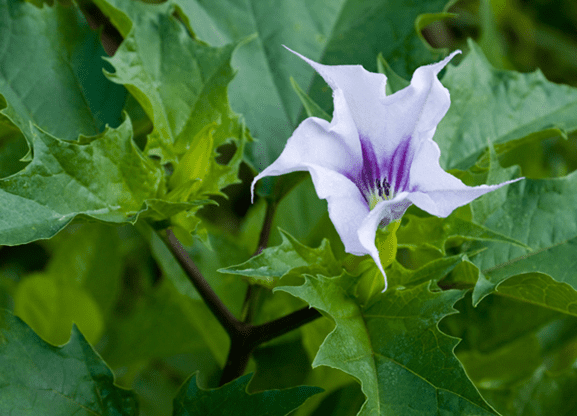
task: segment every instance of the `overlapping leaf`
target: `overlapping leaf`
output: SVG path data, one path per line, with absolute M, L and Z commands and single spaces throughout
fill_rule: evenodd
M 324 341 L 313 363 L 314 367 L 324 365 L 340 369 L 358 379 L 367 399 L 359 414 L 396 415 L 409 413 L 424 415 L 435 415 L 441 413 L 467 415 L 485 415 L 496 414 L 484 401 L 467 377 L 460 364 L 452 352 L 458 340 L 445 335 L 438 330 L 437 323 L 443 317 L 453 312 L 452 305 L 464 294 L 460 291 L 430 292 L 428 282 L 408 289 L 398 288 L 387 290 L 363 310 L 348 293 L 355 280 L 346 274 L 337 278 L 307 277 L 304 285 L 275 288 L 295 295 L 328 314 L 335 322 L 336 327 Z
M 190 378 L 182 387 L 174 401 L 174 416 L 215 416 L 227 414 L 254 416 L 282 416 L 286 415 L 299 406 L 309 397 L 323 390 L 316 387 L 301 386 L 283 390 L 269 390 L 248 395 L 246 389 L 252 375 L 248 374 L 233 381 L 218 389 L 208 390 L 201 389 L 197 384 L 196 375 Z
M 498 70 L 490 66 L 479 47 L 470 41 L 470 52 L 457 67 L 449 65 L 441 83 L 449 89 L 451 96 L 451 107 L 439 125 L 434 138 L 441 150 L 441 165 L 447 168 L 467 168 L 474 163 L 475 159 L 487 145 L 487 140 L 493 143 L 502 143 L 527 136 L 538 131 L 554 127 L 569 133 L 577 128 L 577 90 L 568 86 L 548 82 L 540 71 L 528 74 L 523 74 L 513 71 Z
M 138 409 L 134 394 L 115 386 L 112 373 L 102 360 L 87 342 L 77 328 L 73 328 L 70 341 L 62 347 L 54 347 L 44 342 L 23 321 L 2 309 L 0 315 L 0 410 L 1 414 L 40 414 L 49 416 L 79 414 L 108 415 L 112 414 L 137 415 Z
M 64 142 L 33 126 L 29 127 L 31 134 L 30 141 L 33 147 L 33 159 L 24 170 L 12 176 L 0 180 L 0 244 L 13 245 L 51 237 L 67 225 L 74 217 L 81 214 L 104 221 L 117 223 L 134 221 L 138 213 L 144 209 L 143 203 L 146 199 L 155 198 L 162 180 L 162 172 L 149 159 L 144 157 L 131 140 L 132 132 L 130 120 L 126 119 L 124 123 L 116 129 L 108 128 L 103 134 L 90 138 L 80 137 L 79 142 Z
M 338 264 L 330 248 L 328 240 L 324 240 L 318 248 L 314 249 L 307 247 L 300 243 L 293 237 L 280 229 L 283 242 L 279 246 L 268 248 L 258 255 L 239 265 L 217 270 L 223 273 L 235 274 L 249 277 L 251 282 L 270 287 L 276 286 L 280 278 L 290 272 L 295 275 L 308 274 L 321 274 L 327 276 L 336 276 L 343 270 Z
M 290 79 L 291 75 L 307 91 L 315 73 L 310 67 L 282 48 L 284 44 L 314 60 L 329 64 L 361 64 L 369 70 L 376 71 L 376 56 L 380 51 L 402 76 L 410 75 L 415 68 L 436 58 L 415 33 L 415 21 L 420 14 L 441 12 L 447 1 L 442 0 L 408 3 L 385 0 L 358 1 L 354 0 L 331 1 L 325 0 L 287 2 L 280 0 L 269 2 L 254 0 L 239 2 L 225 0 L 213 1 L 196 0 L 192 1 L 177 1 L 196 36 L 213 45 L 231 44 L 256 33 L 257 39 L 240 48 L 232 63 L 240 72 L 231 85 L 231 102 L 234 108 L 245 115 L 251 131 L 261 142 L 253 150 L 252 159 L 261 170 L 279 155 L 296 124 L 301 107 L 298 96 L 292 91 Z M 324 82 L 317 76 L 311 90 L 311 96 L 327 113 L 332 106 L 331 96 Z
M 229 166 L 210 163 L 210 169 L 219 172 L 210 176 L 219 179 L 211 186 L 203 185 L 207 192 L 217 193 L 224 186 L 234 182 L 247 133 L 242 123 L 229 107 L 227 93 L 227 87 L 234 75 L 229 63 L 236 44 L 231 44 L 218 48 L 210 47 L 190 37 L 185 28 L 171 13 L 173 8 L 168 4 L 156 6 L 142 4 L 103 0 L 98 3 L 126 37 L 114 57 L 109 60 L 116 71 L 107 75 L 112 81 L 125 85 L 142 106 L 152 121 L 155 129 L 148 139 L 147 153 L 160 156 L 164 162 L 178 162 L 191 149 L 193 150 L 208 139 L 207 134 L 212 137 L 213 143 L 208 152 L 212 159 L 217 156 L 216 148 L 230 140 L 235 141 L 238 147 Z M 127 21 L 138 22 L 129 27 Z M 234 171 L 231 178 L 228 171 Z
M 111 67 L 101 58 L 106 55 L 101 45 L 98 33 L 91 30 L 81 12 L 75 7 L 61 6 L 58 2 L 52 7 L 37 8 L 28 2 L 12 0 L 1 0 L 0 5 L 0 90 L 8 105 L 2 111 L 21 131 L 28 139 L 32 134 L 29 127 L 30 121 L 52 135 L 65 140 L 76 140 L 79 135 L 91 136 L 102 132 L 106 124 L 116 127 L 121 123 L 121 112 L 126 96 L 125 89 L 107 80 L 101 70 Z

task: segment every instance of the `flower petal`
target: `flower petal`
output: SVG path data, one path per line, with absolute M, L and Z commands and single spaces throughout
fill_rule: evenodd
M 381 100 L 386 96 L 385 85 L 386 87 L 386 76 L 382 74 L 368 72 L 360 65 L 340 65 L 330 66 L 317 63 L 284 46 L 290 51 L 305 61 L 315 69 L 333 90 L 334 92 L 341 91 L 354 121 L 361 136 L 370 137 L 373 130 L 371 127 L 383 117 Z
M 367 203 L 357 187 L 350 179 L 336 172 L 320 166 L 310 165 L 308 168 L 316 191 L 319 198 L 327 200 L 328 206 L 329 216 L 345 247 L 346 252 L 357 255 L 364 255 L 368 253 L 359 240 L 357 231 L 369 213 L 369 208 Z
M 441 168 L 439 162 L 440 150 L 437 144 L 430 139 L 421 144 L 411 167 L 410 180 L 410 192 L 408 197 L 415 205 L 433 215 L 441 217 L 446 217 L 455 209 L 470 202 L 480 196 L 506 185 L 524 179 L 519 178 L 495 185 L 483 185 L 475 187 L 466 186 L 462 181 L 446 172 Z
M 387 287 L 387 282 L 386 275 L 382 266 L 378 250 L 375 243 L 376 231 L 379 226 L 383 223 L 387 225 L 391 222 L 401 218 L 404 213 L 411 203 L 407 198 L 409 193 L 403 192 L 395 196 L 392 200 L 385 200 L 378 203 L 363 220 L 358 230 L 358 238 L 365 251 L 361 254 L 369 254 L 373 259 L 383 275 L 385 282 L 385 291 Z
M 343 136 L 350 135 L 356 136 L 356 131 L 352 122 L 347 123 L 346 114 L 341 117 L 342 122 L 336 121 L 332 123 L 313 117 L 304 120 L 297 128 L 288 141 L 280 157 L 254 178 L 251 187 L 251 194 L 254 199 L 254 185 L 260 179 L 267 176 L 276 176 L 292 172 L 308 170 L 308 164 L 318 165 L 346 176 L 354 169 L 361 170 L 362 162 L 360 155 L 360 145 L 356 141 L 358 149 L 350 147 Z

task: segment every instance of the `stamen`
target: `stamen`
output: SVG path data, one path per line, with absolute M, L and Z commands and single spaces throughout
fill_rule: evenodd
M 387 179 L 383 178 L 382 180 L 376 180 L 371 188 L 369 192 L 365 193 L 365 198 L 371 210 L 375 207 L 377 203 L 383 200 L 389 200 L 392 196 L 391 187 Z

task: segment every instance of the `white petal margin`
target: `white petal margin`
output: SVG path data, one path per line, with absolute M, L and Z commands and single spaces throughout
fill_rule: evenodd
M 440 149 L 432 139 L 422 142 L 411 167 L 409 187 L 410 191 L 408 198 L 419 208 L 433 215 L 440 217 L 446 217 L 455 209 L 466 204 L 487 193 L 524 178 L 519 178 L 495 185 L 483 185 L 475 187 L 466 186 L 462 181 L 443 170 L 439 165 Z
M 407 198 L 409 193 L 403 192 L 397 195 L 391 200 L 380 201 L 363 220 L 357 232 L 359 240 L 364 250 L 363 254 L 368 254 L 372 257 L 383 276 L 385 285 L 383 292 L 387 289 L 388 285 L 387 278 L 381 263 L 379 253 L 375 243 L 376 233 L 377 229 L 383 220 L 387 224 L 401 218 L 404 213 L 411 203 Z

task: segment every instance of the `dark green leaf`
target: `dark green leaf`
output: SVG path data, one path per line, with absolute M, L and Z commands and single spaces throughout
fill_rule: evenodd
M 4 310 L 0 310 L 0 403 L 0 413 L 5 414 L 60 416 L 67 415 L 138 415 L 138 410 L 134 394 L 115 386 L 112 372 L 87 342 L 77 328 L 73 327 L 70 341 L 62 347 L 55 347 L 43 342 L 23 321 Z
M 121 112 L 126 96 L 125 89 L 107 80 L 103 74 L 103 68 L 111 68 L 102 58 L 106 55 L 101 45 L 98 33 L 91 30 L 80 11 L 75 6 L 65 7 L 58 2 L 52 7 L 38 8 L 28 3 L 14 0 L 1 0 L 0 5 L 0 64 L 2 70 L 0 77 L 0 91 L 8 105 L 2 112 L 12 120 L 29 140 L 32 134 L 29 126 L 31 122 L 50 134 L 64 140 L 76 140 L 79 135 L 91 136 L 102 132 L 106 124 L 115 127 L 121 123 Z
M 449 65 L 441 83 L 449 89 L 451 96 L 451 107 L 437 128 L 434 139 L 438 143 L 441 150 L 441 165 L 447 168 L 469 168 L 487 145 L 487 140 L 493 143 L 505 143 L 545 129 L 556 128 L 569 133 L 577 128 L 577 90 L 566 85 L 560 85 L 547 81 L 540 71 L 528 74 L 511 71 L 497 70 L 489 64 L 478 46 L 469 41 L 470 51 L 458 67 Z
M 201 389 L 197 384 L 196 373 L 184 384 L 174 401 L 174 416 L 218 416 L 226 414 L 232 414 L 240 416 L 284 416 L 299 406 L 309 397 L 322 391 L 322 389 L 315 387 L 303 386 L 282 390 L 270 390 L 248 395 L 246 389 L 252 375 L 248 374 L 233 381 L 218 389 L 208 390 Z
M 437 58 L 415 32 L 415 20 L 419 14 L 440 12 L 446 4 L 444 0 L 410 3 L 381 0 L 362 1 L 350 0 L 339 2 L 324 0 L 287 2 L 280 0 L 269 2 L 251 0 L 242 4 L 228 0 L 177 1 L 193 32 L 202 40 L 214 45 L 233 43 L 257 33 L 257 38 L 239 49 L 232 63 L 240 72 L 231 85 L 231 103 L 234 108 L 244 114 L 251 131 L 261 141 L 252 148 L 251 158 L 257 169 L 262 170 L 279 155 L 296 124 L 302 108 L 298 96 L 292 92 L 291 75 L 326 112 L 330 113 L 332 101 L 328 86 L 317 76 L 313 82 L 314 70 L 283 48 L 283 44 L 313 60 L 327 64 L 361 64 L 368 70 L 376 72 L 376 56 L 380 51 L 401 76 L 408 76 L 419 66 Z

